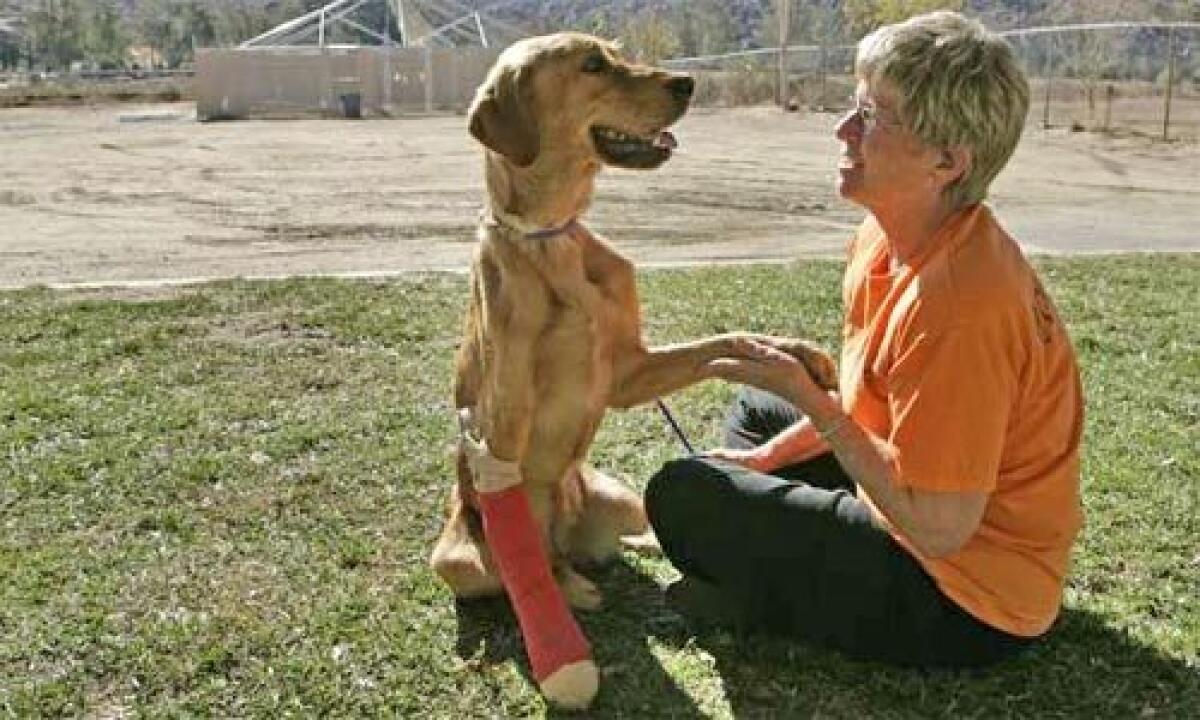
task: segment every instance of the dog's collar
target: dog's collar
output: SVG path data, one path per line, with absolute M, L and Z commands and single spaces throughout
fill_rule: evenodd
M 547 228 L 524 233 L 524 239 L 536 240 L 547 239 L 562 234 L 567 233 L 577 222 L 576 218 L 571 218 L 560 226 Z
M 482 211 L 484 223 L 498 226 L 521 234 L 524 239 L 535 240 L 545 240 L 566 233 L 577 224 L 577 218 L 572 217 L 559 226 L 539 227 L 528 224 L 517 217 L 492 208 Z

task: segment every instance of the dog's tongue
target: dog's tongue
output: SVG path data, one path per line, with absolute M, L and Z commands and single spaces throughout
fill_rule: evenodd
M 652 143 L 655 147 L 667 149 L 674 149 L 678 147 L 677 141 L 674 135 L 668 130 L 662 130 Z

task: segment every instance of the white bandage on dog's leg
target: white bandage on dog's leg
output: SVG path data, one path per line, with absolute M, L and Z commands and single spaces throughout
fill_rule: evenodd
M 461 446 L 467 457 L 468 464 L 472 472 L 476 490 L 486 493 L 497 492 L 520 484 L 522 479 L 518 462 L 500 460 L 492 454 L 485 439 L 478 438 L 474 435 L 475 427 L 471 411 L 467 408 L 461 408 L 458 413 L 458 421 Z
M 483 493 L 497 492 L 521 484 L 522 478 L 518 462 L 499 460 L 492 455 L 485 441 L 475 441 L 465 436 L 462 440 L 468 456 L 468 463 L 471 469 L 476 490 Z

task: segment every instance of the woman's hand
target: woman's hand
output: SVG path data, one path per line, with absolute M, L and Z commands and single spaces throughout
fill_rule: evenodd
M 791 355 L 755 338 L 743 336 L 732 339 L 731 356 L 719 358 L 706 364 L 704 371 L 707 376 L 750 385 L 775 394 L 789 401 L 803 412 L 809 414 L 817 397 L 827 401 L 828 395 L 814 381 L 804 363 Z
M 786 429 L 770 441 L 751 449 L 717 448 L 702 452 L 702 457 L 731 462 L 761 473 L 770 473 L 784 466 L 807 461 L 830 450 L 829 446 L 806 421 Z
M 766 446 L 759 446 L 751 449 L 717 448 L 703 452 L 701 456 L 707 458 L 730 462 L 761 473 L 768 473 L 776 469 L 777 465 Z

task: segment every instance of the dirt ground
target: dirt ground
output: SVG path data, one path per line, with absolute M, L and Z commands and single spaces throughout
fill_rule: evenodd
M 253 277 L 304 274 L 384 275 L 417 270 L 462 270 L 468 261 L 481 194 L 481 161 L 461 116 L 417 117 L 355 121 L 321 119 L 199 124 L 189 103 L 0 110 L 0 287 L 72 284 L 120 284 L 237 276 Z M 808 256 L 837 256 L 862 212 L 838 200 L 831 189 L 836 152 L 832 114 L 787 114 L 765 108 L 693 111 L 677 128 L 682 150 L 657 172 L 606 171 L 588 222 L 643 265 L 784 260 Z M 1001 216 L 1030 252 L 1064 253 L 1151 250 L 1199 251 L 1200 241 L 1200 146 L 1195 142 L 1162 143 L 1143 137 L 1114 137 L 1031 128 L 992 195 Z

